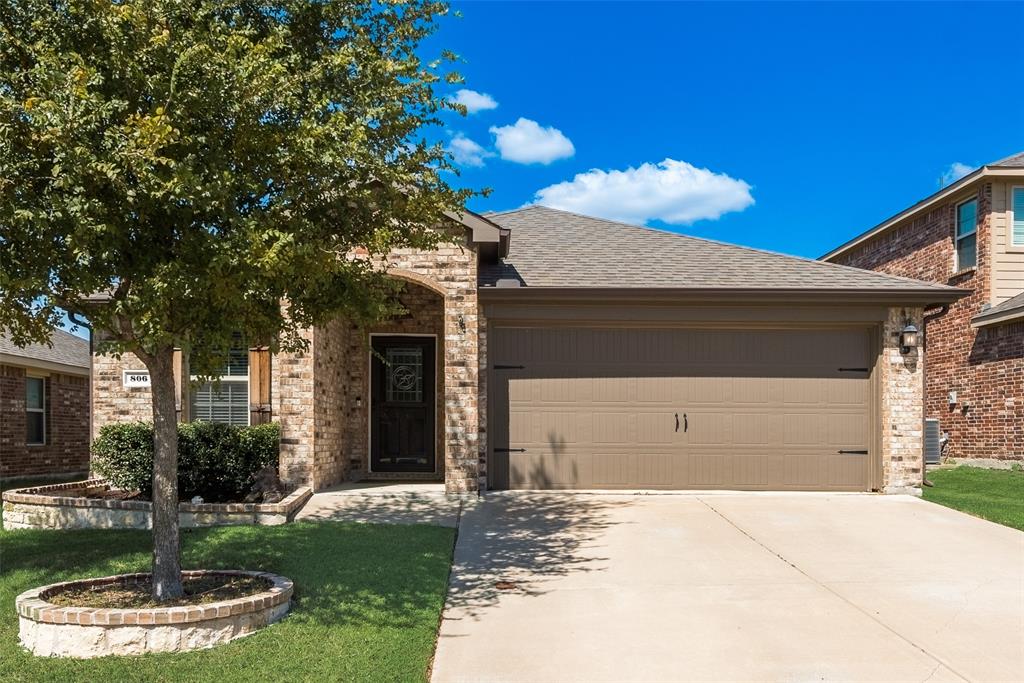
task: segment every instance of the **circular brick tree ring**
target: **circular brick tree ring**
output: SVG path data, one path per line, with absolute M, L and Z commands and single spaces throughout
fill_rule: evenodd
M 195 578 L 212 575 L 257 577 L 267 581 L 267 590 L 244 597 L 199 605 L 130 609 L 68 607 L 52 604 L 47 598 L 68 590 L 149 581 L 150 574 L 129 574 L 52 584 L 24 592 L 16 598 L 21 644 L 35 655 L 77 658 L 90 658 L 109 655 L 136 655 L 155 652 L 175 652 L 209 648 L 249 634 L 282 618 L 290 608 L 294 585 L 290 579 L 264 572 L 223 570 L 183 571 L 183 578 Z

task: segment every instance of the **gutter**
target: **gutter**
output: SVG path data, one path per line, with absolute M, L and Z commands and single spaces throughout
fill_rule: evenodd
M 713 303 L 732 302 L 749 303 L 754 302 L 777 303 L 883 303 L 897 305 L 917 304 L 927 307 L 952 303 L 970 294 L 970 290 L 950 287 L 906 289 L 846 289 L 838 290 L 795 288 L 673 288 L 615 287 L 504 287 L 482 286 L 477 289 L 480 300 L 490 302 L 502 302 L 561 303 L 568 302 L 602 304 L 612 301 L 661 303 Z
M 1024 307 L 1018 307 L 1016 308 L 1002 311 L 995 314 L 987 314 L 983 313 L 973 317 L 970 322 L 972 328 L 979 328 L 1024 319 Z

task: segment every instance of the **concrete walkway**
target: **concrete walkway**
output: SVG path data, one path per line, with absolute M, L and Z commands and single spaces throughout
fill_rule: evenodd
M 433 669 L 433 681 L 819 681 L 823 680 L 926 681 L 1015 681 L 1024 679 L 1024 534 L 907 496 L 761 494 L 642 496 L 495 493 L 463 513 L 450 589 Z
M 407 483 L 370 482 L 343 484 L 314 494 L 296 517 L 296 521 L 344 521 L 389 524 L 430 524 L 456 528 L 463 504 L 475 502 L 475 497 L 471 499 L 445 495 L 443 483 Z

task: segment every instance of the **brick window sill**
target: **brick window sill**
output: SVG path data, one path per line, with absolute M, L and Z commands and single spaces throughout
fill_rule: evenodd
M 955 272 L 949 277 L 949 280 L 955 280 L 963 278 L 969 275 L 974 275 L 977 271 L 977 267 L 965 268 Z

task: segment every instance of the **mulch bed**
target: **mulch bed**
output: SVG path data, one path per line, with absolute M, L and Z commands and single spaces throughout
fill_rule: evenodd
M 182 598 L 158 603 L 151 597 L 152 581 L 123 584 L 117 584 L 71 589 L 46 598 L 48 602 L 65 607 L 76 607 L 122 609 L 138 609 L 198 605 L 245 597 L 265 591 L 272 585 L 268 580 L 257 577 L 212 574 L 204 576 L 184 578 L 183 583 L 185 594 Z

